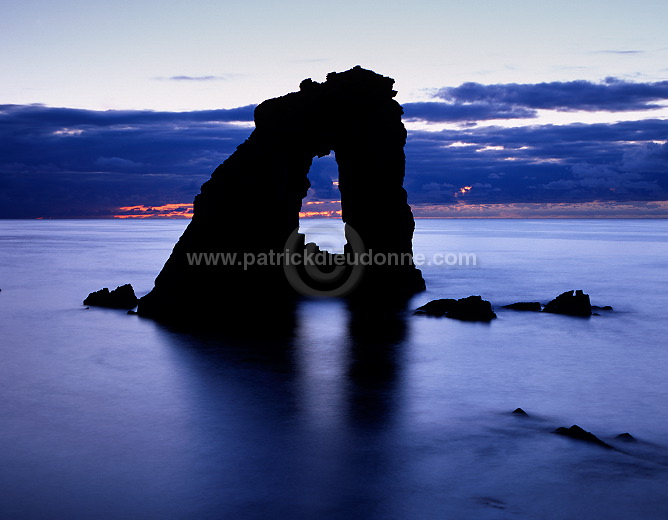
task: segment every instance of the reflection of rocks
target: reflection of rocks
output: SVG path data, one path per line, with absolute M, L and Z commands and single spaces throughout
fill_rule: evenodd
M 561 294 L 547 304 L 542 312 L 568 315 L 573 316 L 591 316 L 592 312 L 589 295 L 584 294 L 582 290 L 568 291 Z
M 557 428 L 554 432 L 555 433 L 575 439 L 593 443 L 606 448 L 613 448 L 611 446 L 600 439 L 593 434 L 583 429 L 577 425 L 574 425 L 569 428 L 561 427 Z
M 541 306 L 540 302 L 519 302 L 511 304 L 505 305 L 504 304 L 503 308 L 514 310 L 523 311 L 530 311 L 537 312 L 541 311 Z
M 353 291 L 352 297 L 364 293 L 388 297 L 394 295 L 407 296 L 424 289 L 424 281 L 412 261 L 413 216 L 403 187 L 406 131 L 401 120 L 402 108 L 394 99 L 393 80 L 359 67 L 343 72 L 329 74 L 325 83 L 303 80 L 299 91 L 261 103 L 255 110 L 255 130 L 203 185 L 194 202 L 194 216 L 156 280 L 154 289 L 139 302 L 139 315 L 177 321 L 186 313 L 199 316 L 206 311 L 219 320 L 224 315 L 229 323 L 237 308 L 252 304 L 252 298 L 264 298 L 269 308 L 287 305 L 297 295 L 284 276 L 283 266 L 256 260 L 272 254 L 282 253 L 291 233 L 298 228 L 301 205 L 310 185 L 307 175 L 314 158 L 328 155 L 333 149 L 338 164 L 342 214 L 348 240 L 346 252 L 361 253 L 351 250 L 351 228 L 360 236 L 364 250 L 389 257 L 394 254 L 400 264 L 366 266 L 362 281 Z M 237 255 L 236 262 L 215 265 L 191 262 L 193 253 L 210 255 Z M 256 259 L 252 264 L 244 264 L 245 259 Z M 249 212 L 249 204 L 260 210 Z
M 490 321 L 497 317 L 493 311 L 490 302 L 482 299 L 481 296 L 470 296 L 459 300 L 449 299 L 444 299 L 434 300 L 418 308 L 414 313 L 440 317 L 443 316 L 450 318 L 466 321 Z
M 111 291 L 107 287 L 91 293 L 88 296 L 83 302 L 84 305 L 88 305 L 121 309 L 131 309 L 137 306 L 138 300 L 131 284 L 125 284 Z

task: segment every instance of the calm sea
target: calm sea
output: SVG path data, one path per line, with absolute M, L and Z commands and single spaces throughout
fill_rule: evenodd
M 294 336 L 271 342 L 226 338 L 224 315 L 219 337 L 179 333 L 122 311 L 83 307 L 81 302 L 90 291 L 131 282 L 139 295 L 147 293 L 187 221 L 0 221 L 0 518 L 5 519 L 417 519 L 668 519 L 668 220 L 418 220 L 413 247 L 424 256 L 428 291 L 413 298 L 412 309 L 434 298 L 480 295 L 497 306 L 518 301 L 547 301 L 564 291 L 583 288 L 595 305 L 611 305 L 615 309 L 587 319 L 497 309 L 498 319 L 487 325 L 410 315 L 392 325 L 392 337 L 380 330 L 361 335 L 344 305 L 338 300 L 309 300 L 300 305 Z M 620 449 L 610 450 L 551 434 L 555 427 L 577 424 Z M 629 431 L 639 442 L 624 444 L 613 438 Z M 332 222 L 307 221 L 303 229 L 335 226 Z M 460 255 L 466 253 L 470 265 L 447 265 Z M 518 406 L 529 412 L 529 419 L 508 414 Z M 257 313 L 257 328 L 263 328 L 263 314 Z

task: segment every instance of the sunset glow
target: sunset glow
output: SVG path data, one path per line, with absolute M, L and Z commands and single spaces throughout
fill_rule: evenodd
M 112 216 L 118 219 L 152 219 L 156 218 L 165 219 L 189 219 L 193 217 L 193 203 L 172 203 L 162 205 L 152 206 L 140 205 L 119 207 L 117 213 Z M 318 201 L 307 201 L 303 203 L 303 207 L 318 206 L 318 210 L 307 208 L 299 213 L 300 218 L 341 218 L 340 200 L 320 200 Z
M 334 218 L 341 217 L 342 213 L 341 210 L 333 210 L 331 211 L 311 211 L 299 212 L 299 218 Z
M 633 201 L 625 203 L 598 201 L 578 203 L 521 203 L 475 204 L 460 201 L 452 204 L 411 204 L 415 218 L 668 218 L 668 201 Z M 167 204 L 159 206 L 146 206 L 142 205 L 121 207 L 113 218 L 124 219 L 188 219 L 193 217 L 193 203 Z M 304 203 L 304 210 L 299 212 L 299 218 L 341 218 L 340 201 L 310 201 Z M 457 194 L 469 192 L 471 187 L 465 186 L 459 190 Z
M 182 203 L 180 204 L 167 204 L 159 206 L 147 206 L 141 205 L 120 207 L 119 210 L 120 213 L 113 216 L 113 218 L 123 219 L 140 218 L 138 219 L 153 218 L 167 218 L 171 219 L 186 218 L 192 218 L 193 214 L 193 203 Z
M 461 188 L 456 192 L 454 194 L 455 197 L 459 197 L 461 195 L 465 194 L 470 191 L 472 190 L 472 186 L 465 186 Z

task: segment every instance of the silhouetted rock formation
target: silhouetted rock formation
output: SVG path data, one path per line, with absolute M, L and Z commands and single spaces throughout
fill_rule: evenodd
M 568 291 L 561 294 L 547 304 L 543 310 L 544 312 L 576 316 L 591 316 L 592 312 L 589 295 L 584 294 L 582 290 Z
M 490 321 L 498 316 L 493 312 L 490 302 L 482 299 L 481 296 L 470 296 L 459 300 L 449 299 L 444 299 L 434 300 L 418 308 L 414 313 L 439 317 L 444 316 L 450 318 L 466 321 Z
M 430 316 L 441 317 L 446 315 L 456 305 L 457 301 L 456 299 L 436 299 L 438 300 L 433 300 L 422 306 L 417 309 L 413 314 L 421 314 Z
M 528 417 L 529 415 L 521 408 L 517 408 L 512 412 L 510 412 L 514 415 L 524 417 Z
M 504 305 L 503 308 L 520 311 L 530 311 L 537 312 L 541 311 L 541 306 L 540 302 L 518 302 L 512 304 Z
M 569 428 L 561 427 L 557 428 L 554 432 L 555 433 L 569 437 L 574 439 L 581 440 L 588 442 L 593 443 L 606 448 L 613 448 L 611 446 L 600 439 L 593 434 L 583 429 L 577 425 L 574 425 Z
M 482 299 L 481 296 L 469 296 L 469 297 L 457 300 L 457 303 L 452 310 L 447 313 L 446 317 L 467 321 L 490 321 L 498 316 L 493 311 L 490 302 Z
M 625 442 L 637 442 L 637 439 L 634 437 L 629 433 L 623 433 L 616 436 L 615 439 L 618 440 Z
M 125 284 L 111 291 L 107 287 L 91 293 L 88 296 L 83 302 L 84 305 L 88 305 L 112 308 L 121 309 L 131 309 L 137 306 L 138 300 L 131 284 Z
M 195 199 L 193 218 L 156 280 L 154 289 L 139 302 L 139 315 L 168 319 L 207 311 L 215 316 L 249 305 L 261 298 L 265 309 L 285 308 L 297 293 L 285 276 L 283 266 L 277 255 L 282 254 L 291 238 L 291 253 L 303 253 L 303 237 L 292 235 L 298 228 L 301 205 L 310 185 L 307 175 L 313 159 L 327 155 L 334 150 L 338 166 L 343 220 L 346 224 L 346 253 L 360 253 L 351 237 L 356 231 L 367 253 L 404 255 L 402 265 L 366 265 L 361 281 L 353 288 L 351 296 L 367 295 L 406 296 L 424 289 L 424 281 L 412 262 L 413 216 L 403 187 L 406 131 L 401 120 L 402 108 L 394 99 L 393 80 L 357 66 L 345 72 L 328 74 L 326 83 L 303 80 L 299 91 L 261 103 L 255 110 L 255 131 L 212 175 Z M 216 266 L 192 261 L 199 253 L 228 255 L 227 265 L 222 265 L 221 255 Z M 356 269 L 349 264 L 343 275 L 348 276 Z M 295 271 L 301 278 L 309 273 Z

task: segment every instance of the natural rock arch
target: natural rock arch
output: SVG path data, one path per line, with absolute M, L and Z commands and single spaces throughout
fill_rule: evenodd
M 401 120 L 402 108 L 394 99 L 393 80 L 358 66 L 342 73 L 329 73 L 324 84 L 305 79 L 297 92 L 263 102 L 255 110 L 255 131 L 212 175 L 195 198 L 193 218 L 156 280 L 154 289 L 140 301 L 138 313 L 146 316 L 169 319 L 185 314 L 214 313 L 258 301 L 282 302 L 296 293 L 286 279 L 282 265 L 239 265 L 244 259 L 283 251 L 287 240 L 299 225 L 299 211 L 310 184 L 307 176 L 314 158 L 328 155 L 333 149 L 338 167 L 343 221 L 359 235 L 366 250 L 378 254 L 398 253 L 412 258 L 413 217 L 404 188 L 406 130 Z M 368 266 L 361 281 L 349 295 L 354 298 L 365 295 L 406 296 L 424 289 L 424 281 L 412 261 L 401 265 Z M 209 265 L 193 265 L 192 256 L 199 253 L 227 255 L 225 264 Z

